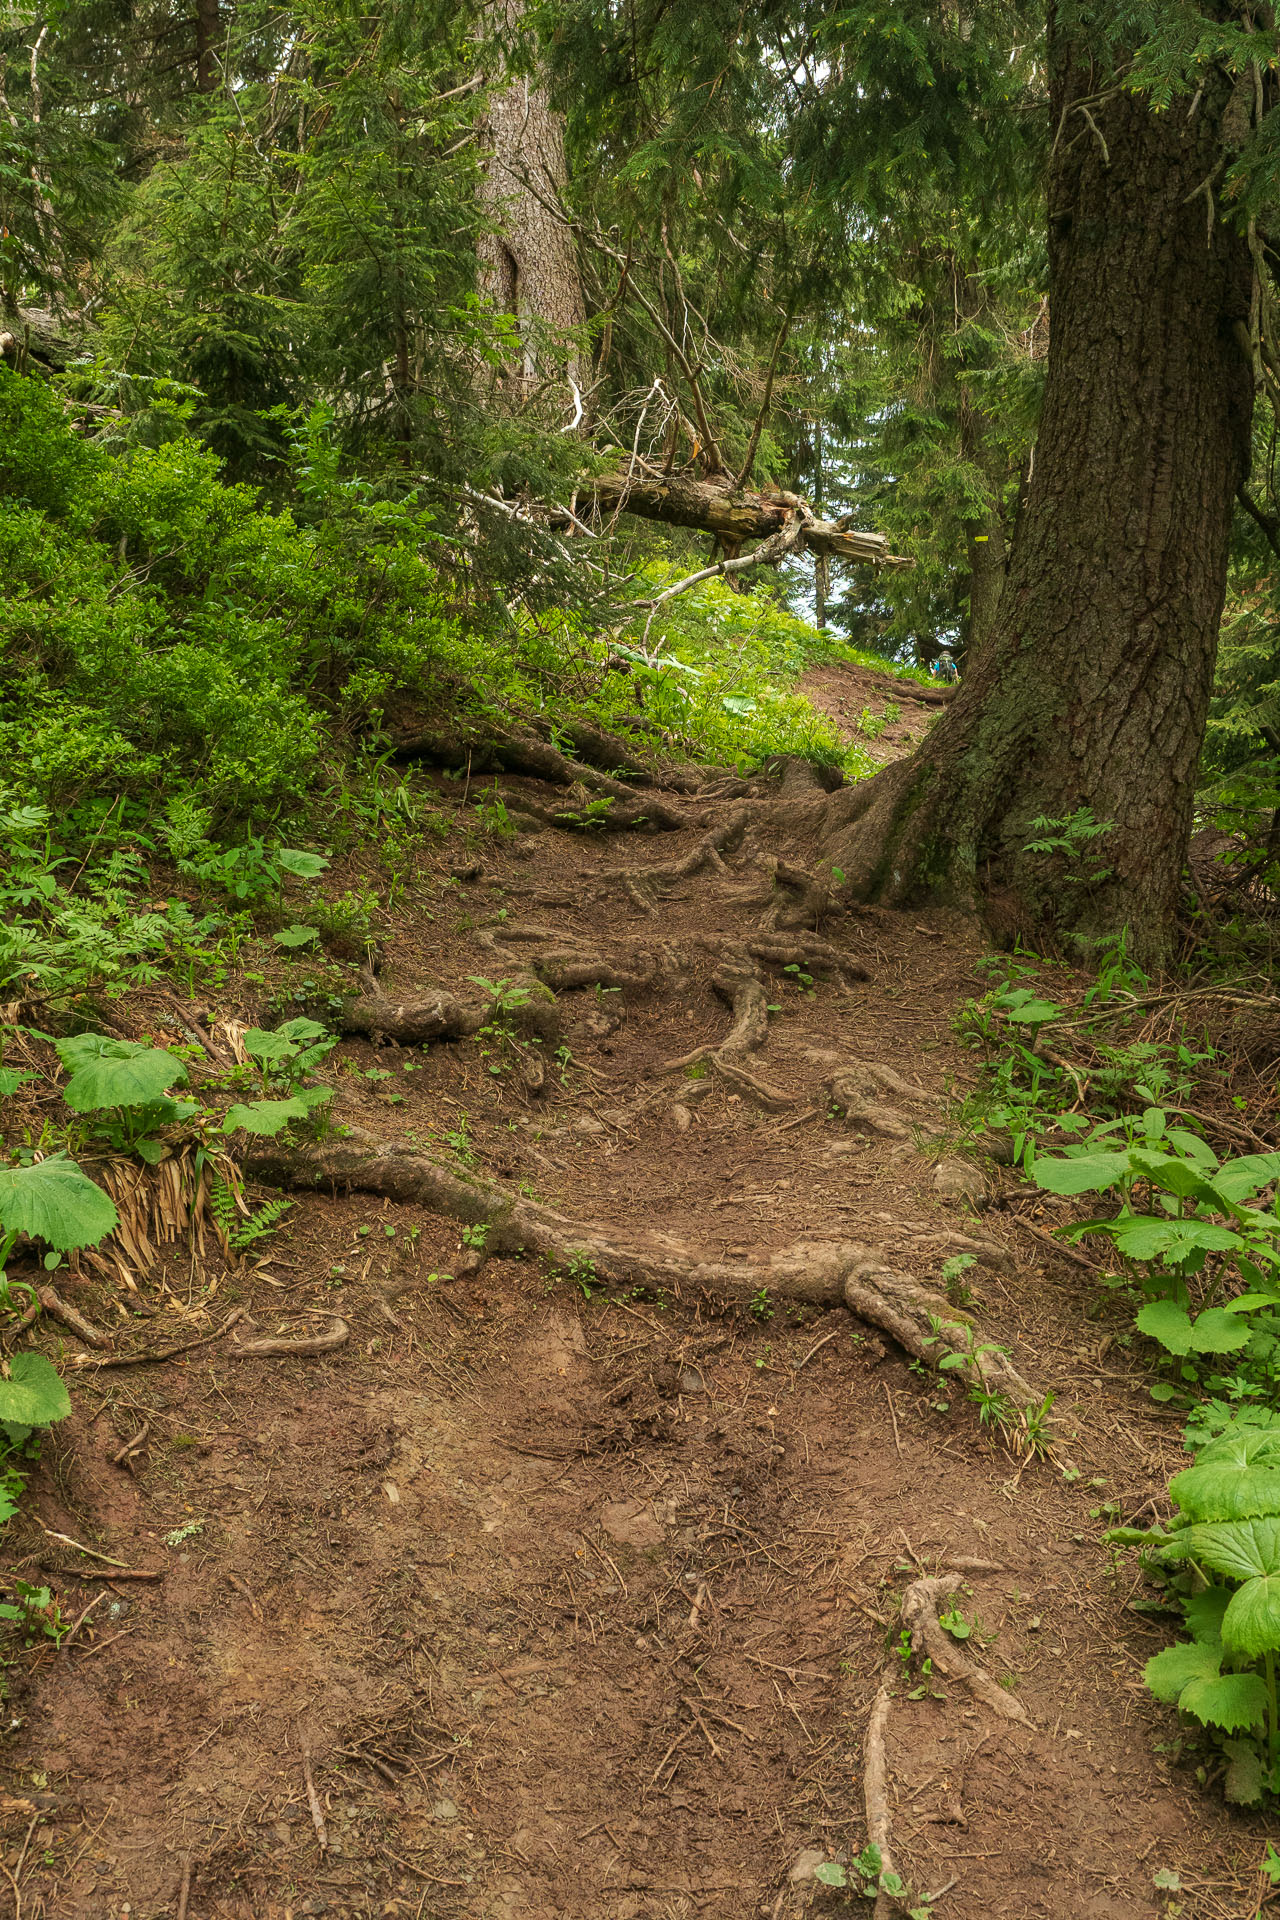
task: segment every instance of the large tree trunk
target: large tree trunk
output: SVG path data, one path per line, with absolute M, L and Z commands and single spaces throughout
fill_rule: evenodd
M 1114 940 L 1125 928 L 1140 958 L 1156 965 L 1169 953 L 1216 650 L 1233 497 L 1247 465 L 1253 390 L 1251 368 L 1234 335 L 1249 313 L 1250 269 L 1245 241 L 1209 212 L 1202 184 L 1217 175 L 1231 87 L 1215 75 L 1195 100 L 1160 114 L 1118 87 L 1104 92 L 1086 58 L 1051 37 L 1052 125 L 1058 136 L 1048 184 L 1052 325 L 1043 416 L 1026 505 L 990 643 L 979 648 L 960 693 L 915 757 L 829 801 L 821 848 L 860 894 L 898 904 L 928 895 L 981 905 L 998 938 Z M 1028 853 L 1039 816 L 1059 822 L 1083 807 L 1111 829 L 1074 856 Z
M 487 223 L 479 244 L 482 286 L 501 310 L 517 318 L 523 352 L 522 366 L 511 371 L 512 382 L 526 395 L 561 368 L 572 387 L 582 387 L 580 362 L 576 351 L 558 358 L 549 353 L 547 336 L 582 326 L 586 315 L 572 232 L 560 215 L 567 184 L 563 126 L 540 76 L 516 74 L 492 94 L 482 126 L 488 154 L 481 190 L 481 204 Z M 525 0 L 498 0 L 488 10 L 489 29 L 509 33 L 519 26 Z

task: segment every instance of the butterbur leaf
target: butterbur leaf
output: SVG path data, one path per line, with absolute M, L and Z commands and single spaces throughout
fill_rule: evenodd
M 1175 1892 L 1181 1890 L 1181 1882 L 1179 1874 L 1174 1869 L 1159 1869 L 1153 1875 L 1153 1884 L 1158 1890 Z
M 1223 1644 L 1235 1652 L 1254 1659 L 1266 1652 L 1280 1649 L 1280 1572 L 1273 1572 L 1247 1581 L 1232 1597 L 1224 1613 L 1222 1626 Z
M 1128 1257 L 1144 1261 L 1156 1259 L 1177 1262 L 1197 1251 L 1229 1251 L 1240 1245 L 1240 1235 L 1213 1222 L 1196 1219 L 1160 1219 L 1152 1216 L 1128 1215 L 1115 1222 L 1112 1229 L 1112 1236 L 1118 1248 Z
M 1178 1355 L 1185 1355 L 1190 1349 L 1192 1325 L 1189 1315 L 1172 1301 L 1160 1300 L 1146 1304 L 1136 1315 L 1136 1324 L 1139 1330 L 1157 1341 L 1169 1351 Z
M 223 1133 L 230 1133 L 241 1129 L 259 1136 L 274 1138 L 291 1122 L 305 1118 L 309 1105 L 297 1096 L 283 1099 L 266 1099 L 248 1103 L 235 1104 L 228 1110 L 223 1123 Z
M 1129 1156 L 1127 1152 L 1113 1152 L 1066 1158 L 1037 1158 L 1032 1169 L 1033 1178 L 1043 1190 L 1063 1195 L 1078 1195 L 1086 1192 L 1103 1191 L 1114 1185 L 1129 1172 Z
M 95 1245 L 116 1227 L 119 1217 L 110 1197 L 65 1156 L 58 1156 L 27 1167 L 0 1169 L 0 1226 L 6 1234 L 23 1232 L 61 1251 Z
M 9 1363 L 9 1378 L 0 1380 L 0 1418 L 33 1427 L 48 1426 L 68 1416 L 71 1411 L 71 1402 L 63 1381 L 49 1360 L 39 1353 L 26 1351 L 14 1355 Z
M 73 1064 L 74 1070 L 62 1096 L 74 1112 L 90 1112 L 119 1107 L 140 1107 L 162 1098 L 173 1085 L 184 1083 L 188 1077 L 184 1063 L 166 1051 L 96 1036 L 79 1036 L 76 1053 L 69 1060 L 65 1042 L 57 1047 L 65 1064 Z M 92 1053 L 78 1044 L 86 1039 L 96 1043 Z
M 1195 1640 L 1217 1647 L 1221 1640 L 1221 1621 L 1231 1595 L 1227 1588 L 1211 1586 L 1184 1600 L 1183 1607 L 1187 1628 Z
M 1058 1004 L 1042 999 L 1032 998 L 1016 1006 L 1005 1006 L 1003 1010 L 1010 1021 L 1023 1024 L 1040 1025 L 1058 1017 L 1062 1010 Z
M 1266 1153 L 1243 1156 L 1230 1161 L 1215 1174 L 1213 1183 L 1219 1192 L 1233 1201 L 1238 1202 L 1251 1197 L 1280 1177 L 1280 1153 Z
M 319 938 L 319 930 L 314 927 L 299 924 L 295 924 L 278 931 L 272 936 L 274 943 L 288 949 L 298 948 L 310 944 Z
M 848 1883 L 847 1869 L 838 1862 L 825 1862 L 814 1868 L 814 1879 L 821 1884 L 837 1888 L 844 1888 Z
M 1220 1672 L 1221 1648 L 1204 1645 L 1194 1642 L 1180 1642 L 1149 1658 L 1144 1670 L 1144 1682 L 1158 1699 L 1172 1704 L 1192 1682 L 1216 1678 Z
M 1280 1513 L 1280 1470 L 1260 1466 L 1242 1467 L 1234 1463 L 1210 1460 L 1201 1462 L 1177 1475 L 1170 1483 L 1170 1492 L 1184 1512 L 1197 1521 L 1232 1520 Z
M 269 1063 L 289 1058 L 294 1050 L 293 1044 L 283 1032 L 273 1032 L 251 1028 L 245 1031 L 242 1038 L 245 1049 L 252 1057 Z
M 328 858 L 302 850 L 281 848 L 276 856 L 279 866 L 286 872 L 294 876 L 309 879 L 318 877 L 330 864 Z
M 1214 1571 L 1242 1582 L 1280 1572 L 1280 1516 L 1264 1516 L 1240 1521 L 1195 1524 L 1177 1533 L 1165 1550 L 1166 1554 L 1194 1558 Z
M 297 1016 L 282 1024 L 278 1031 L 279 1035 L 295 1046 L 326 1036 L 327 1030 L 323 1024 L 303 1016 Z
M 1224 1353 L 1234 1351 L 1246 1345 L 1250 1337 L 1250 1329 L 1235 1316 L 1222 1309 L 1214 1308 L 1199 1314 L 1191 1326 L 1190 1352 L 1198 1353 Z
M 1203 1724 L 1215 1726 L 1227 1732 L 1236 1732 L 1253 1727 L 1265 1718 L 1267 1703 L 1266 1686 L 1258 1675 L 1251 1673 L 1233 1673 L 1194 1681 L 1185 1688 L 1179 1698 L 1179 1709 L 1191 1714 Z

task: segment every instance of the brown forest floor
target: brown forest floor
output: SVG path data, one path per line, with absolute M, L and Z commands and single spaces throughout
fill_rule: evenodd
M 530 1261 L 496 1259 L 462 1279 L 456 1223 L 362 1196 L 304 1196 L 258 1255 L 233 1266 L 171 1247 L 141 1288 L 167 1341 L 210 1331 L 235 1304 L 270 1332 L 298 1302 L 342 1309 L 353 1339 L 323 1357 L 243 1360 L 217 1342 L 161 1364 L 78 1374 L 73 1418 L 55 1433 L 26 1504 L 49 1527 L 162 1580 L 111 1580 L 19 1519 L 10 1552 L 48 1569 L 69 1616 L 100 1597 L 69 1647 L 21 1655 L 8 1672 L 3 1911 L 50 1920 L 282 1920 L 306 1914 L 483 1920 L 736 1920 L 869 1910 L 813 1883 L 815 1860 L 863 1845 L 862 1746 L 905 1586 L 921 1570 L 965 1570 L 971 1650 L 1028 1710 L 1031 1727 L 1002 1722 L 939 1676 L 902 1678 L 887 1723 L 890 1798 L 897 1863 L 946 1920 L 1254 1915 L 1264 1828 L 1200 1789 L 1169 1714 L 1145 1695 L 1140 1668 L 1166 1631 L 1143 1610 L 1140 1570 L 1101 1542 L 1111 1508 L 1139 1510 L 1178 1457 L 1177 1426 L 1152 1405 L 1087 1274 L 1042 1248 L 1017 1217 L 1054 1224 L 1008 1181 L 976 1229 L 1007 1251 L 971 1273 L 985 1329 L 1011 1346 L 1023 1375 L 1059 1396 L 1059 1464 L 1018 1461 L 949 1393 L 847 1313 L 611 1295 Z M 680 995 L 566 997 L 573 1062 L 539 1101 L 487 1071 L 474 1041 L 409 1051 L 354 1040 L 339 1049 L 340 1116 L 395 1140 L 468 1130 L 477 1162 L 573 1215 L 656 1226 L 722 1255 L 754 1255 L 808 1234 L 859 1237 L 935 1278 L 950 1234 L 974 1223 L 935 1190 L 936 1154 L 818 1118 L 797 1125 L 657 1068 L 725 1031 L 725 1007 L 700 976 Z M 652 840 L 549 833 L 482 844 L 477 874 L 457 885 L 460 837 L 424 849 L 417 897 L 390 913 L 381 976 L 391 991 L 501 971 L 474 933 L 502 909 L 594 940 L 746 928 L 741 876 L 698 875 L 671 887 L 655 921 L 593 878 L 601 867 L 653 858 Z M 848 1058 L 881 1061 L 938 1092 L 974 1076 L 950 1029 L 957 1006 L 982 988 L 980 936 L 958 917 L 931 913 L 845 917 L 823 929 L 872 972 L 849 992 L 783 980 L 765 1056 L 769 1081 L 802 1089 Z M 825 669 L 813 696 L 857 715 L 868 690 Z M 165 1032 L 162 995 L 126 1002 L 135 1031 Z M 105 1324 L 110 1289 L 85 1279 L 73 1297 Z M 263 1011 L 247 984 L 219 1010 L 249 1019 Z M 308 1771 L 327 1834 L 322 1853 L 308 1800 Z M 131 1470 L 112 1458 L 146 1424 Z M 1184 1892 L 1158 1893 L 1153 1875 L 1172 1867 Z

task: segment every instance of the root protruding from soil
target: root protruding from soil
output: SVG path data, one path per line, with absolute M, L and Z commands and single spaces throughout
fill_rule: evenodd
M 916 1652 L 929 1658 L 935 1671 L 965 1686 L 975 1699 L 999 1717 L 1028 1726 L 1033 1724 L 1023 1705 L 970 1659 L 945 1632 L 939 1622 L 939 1602 L 949 1599 L 964 1585 L 965 1574 L 955 1573 L 942 1576 L 920 1578 L 907 1588 L 902 1603 L 902 1620 L 910 1632 Z
M 511 1190 L 458 1172 L 421 1152 L 383 1143 L 353 1128 L 342 1139 L 298 1148 L 265 1141 L 246 1157 L 246 1171 L 272 1185 L 368 1192 L 402 1203 L 422 1205 L 471 1226 L 488 1229 L 476 1263 L 496 1254 L 534 1252 L 561 1266 L 588 1259 L 601 1279 L 621 1285 L 645 1284 L 678 1293 L 703 1292 L 721 1301 L 739 1302 L 766 1293 L 816 1306 L 843 1305 L 933 1369 L 946 1355 L 957 1355 L 959 1376 L 1027 1409 L 1041 1400 L 1000 1349 L 977 1351 L 971 1317 L 914 1277 L 889 1267 L 879 1250 L 850 1240 L 800 1241 L 760 1262 L 706 1259 L 684 1241 L 659 1232 L 630 1236 L 603 1222 L 579 1222 Z

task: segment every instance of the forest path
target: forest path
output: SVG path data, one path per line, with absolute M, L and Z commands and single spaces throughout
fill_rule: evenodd
M 828 914 L 820 933 L 850 964 L 844 981 L 798 962 L 768 967 L 769 1032 L 741 1086 L 713 1066 L 731 1017 L 713 979 L 727 947 L 757 939 L 771 883 L 747 857 L 630 890 L 611 871 L 681 860 L 706 826 L 653 836 L 547 832 L 475 839 L 476 786 L 439 781 L 457 829 L 423 853 L 417 893 L 393 908 L 378 982 L 386 997 L 513 976 L 512 947 L 677 956 L 646 986 L 561 993 L 561 1053 L 534 1093 L 521 1047 L 491 1034 L 416 1050 L 355 1037 L 334 1056 L 340 1119 L 385 1140 L 457 1152 L 464 1174 L 500 1179 L 546 1210 L 748 1265 L 805 1239 L 859 1240 L 935 1286 L 959 1236 L 979 1242 L 973 1310 L 1037 1389 L 1058 1394 L 1056 1462 L 1016 1457 L 965 1398 L 841 1306 L 803 1305 L 768 1287 L 735 1305 L 702 1290 L 605 1287 L 589 1263 L 491 1257 L 473 1271 L 455 1219 L 342 1188 L 302 1196 L 262 1252 L 234 1265 L 166 1248 L 142 1289 L 168 1340 L 215 1330 L 233 1306 L 270 1335 L 310 1305 L 343 1314 L 350 1343 L 313 1358 L 234 1359 L 219 1340 L 159 1365 L 80 1374 L 73 1415 L 32 1484 L 43 1524 L 163 1579 L 100 1581 L 27 1523 L 31 1563 L 54 1568 L 67 1611 L 102 1597 L 70 1648 L 38 1655 L 11 1682 L 6 1860 L 28 1920 L 286 1920 L 306 1914 L 484 1920 L 786 1920 L 847 1910 L 813 1869 L 863 1846 L 866 1729 L 888 1667 L 887 1802 L 897 1869 L 949 1920 L 1249 1914 L 1260 1824 L 1227 1814 L 1170 1755 L 1173 1721 L 1144 1694 L 1140 1668 L 1166 1634 L 1143 1610 L 1137 1569 L 1101 1543 L 1112 1509 L 1132 1514 L 1163 1486 L 1178 1439 L 1109 1339 L 1122 1325 L 1084 1274 L 1027 1233 L 1035 1205 L 930 1147 L 941 1113 L 924 1101 L 898 1133 L 848 1123 L 821 1090 L 844 1069 L 888 1068 L 933 1096 L 974 1076 L 950 1029 L 957 1006 L 981 989 L 979 933 L 954 914 Z M 901 1596 L 922 1574 L 959 1573 L 968 1650 L 1027 1717 L 1003 1718 L 956 1681 L 895 1659 Z M 125 1003 L 139 1030 L 164 1031 L 161 996 Z M 513 813 L 539 783 L 505 776 L 493 784 Z M 107 1320 L 106 1290 L 86 1281 L 80 1305 Z M 1181 1873 L 1178 1910 L 1153 1878 Z M 760 1079 L 792 1105 L 752 1097 Z

